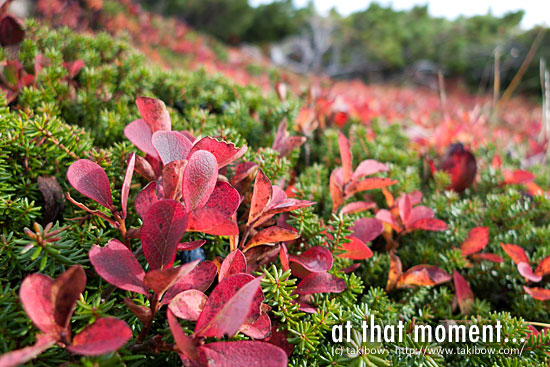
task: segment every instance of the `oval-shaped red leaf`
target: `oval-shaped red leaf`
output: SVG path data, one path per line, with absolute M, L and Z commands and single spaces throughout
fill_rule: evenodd
M 37 336 L 37 340 L 34 345 L 21 349 L 15 350 L 4 354 L 0 356 L 0 367 L 13 367 L 21 365 L 39 356 L 43 352 L 47 349 L 54 345 L 58 340 L 58 335 L 50 334 L 40 334 Z
M 24 310 L 32 321 L 42 332 L 47 333 L 54 332 L 58 327 L 53 316 L 53 310 L 51 296 L 51 289 L 54 281 L 46 275 L 35 273 L 26 277 L 22 283 L 20 290 L 20 297 Z
M 466 256 L 473 254 L 480 251 L 485 248 L 489 240 L 489 227 L 476 227 L 470 231 L 467 239 L 461 245 L 460 249 L 463 255 Z
M 521 247 L 514 244 L 507 244 L 501 243 L 501 246 L 506 253 L 510 256 L 516 265 L 517 265 L 522 262 L 524 262 L 528 264 L 530 264 L 529 258 L 527 256 L 526 252 Z
M 182 353 L 193 361 L 197 361 L 199 357 L 198 349 L 193 342 L 191 338 L 186 335 L 185 332 L 178 322 L 172 311 L 168 308 L 167 315 L 168 323 L 177 346 L 181 353 Z
M 200 140 L 194 144 L 191 150 L 191 154 L 197 151 L 202 150 L 208 151 L 213 154 L 216 158 L 219 169 L 238 159 L 244 155 L 248 149 L 245 145 L 241 148 L 236 148 L 234 144 L 223 141 L 221 141 L 211 137 L 205 137 Z
M 540 276 L 544 276 L 550 274 L 550 256 L 547 256 L 541 261 L 535 270 L 535 274 L 539 275 Z
M 215 209 L 227 217 L 231 217 L 237 210 L 240 204 L 241 200 L 239 192 L 232 186 L 228 183 L 223 181 L 217 181 L 215 186 L 208 200 L 205 205 L 206 208 L 210 208 Z
M 457 300 L 460 310 L 462 314 L 469 314 L 471 310 L 474 299 L 474 295 L 467 281 L 455 270 L 453 273 L 453 277 L 456 293 Z
M 297 286 L 294 293 L 301 295 L 317 293 L 340 293 L 346 289 L 346 284 L 344 280 L 339 278 L 327 272 L 318 272 L 316 273 L 311 273 L 304 278 Z
M 105 207 L 110 209 L 113 208 L 113 203 L 109 180 L 105 172 L 98 164 L 86 159 L 80 159 L 73 163 L 69 168 L 67 172 L 67 177 L 71 185 L 79 192 L 83 195 L 90 198 Z
M 258 341 L 246 341 L 225 342 L 220 342 L 210 343 L 200 347 L 206 358 L 209 362 L 208 367 L 238 367 L 251 366 L 274 367 L 286 367 L 288 364 L 287 356 L 284 350 L 272 344 Z
M 523 286 L 524 291 L 528 294 L 535 299 L 542 301 L 546 301 L 550 300 L 550 289 L 541 288 L 539 287 L 534 287 L 530 288 L 530 287 Z
M 89 255 L 90 261 L 94 267 L 95 271 L 104 279 L 111 284 L 117 286 L 118 288 L 147 295 L 148 290 L 144 283 L 145 272 L 131 251 L 123 244 L 114 239 L 109 241 L 105 247 L 101 247 L 94 245 L 90 250 Z
M 130 187 L 135 165 L 135 153 L 132 153 L 130 157 L 125 175 L 122 186 L 121 193 L 122 218 L 126 218 L 127 212 L 127 205 Z
M 256 246 L 267 244 L 274 244 L 278 242 L 290 241 L 299 238 L 300 234 L 296 230 L 286 229 L 281 227 L 275 226 L 270 226 L 272 227 L 265 228 L 260 231 L 253 236 L 246 245 L 244 251 Z
M 132 332 L 128 325 L 123 321 L 119 319 L 110 317 L 96 319 L 96 322 L 88 326 L 73 338 L 72 344 L 67 347 L 71 352 L 82 355 L 94 356 L 109 353 L 117 350 L 123 346 L 132 336 Z
M 355 260 L 363 260 L 369 258 L 373 256 L 373 254 L 371 250 L 364 242 L 354 236 L 350 236 L 346 238 L 351 241 L 347 243 L 342 243 L 340 247 L 338 247 L 338 251 L 343 251 L 343 253 L 337 255 L 338 257 L 343 258 L 347 258 Z
M 156 182 L 151 182 L 144 187 L 137 195 L 134 204 L 137 212 L 139 216 L 143 219 L 150 208 L 154 203 L 158 202 L 156 191 Z
M 136 103 L 139 112 L 143 119 L 148 125 L 153 133 L 157 131 L 171 131 L 171 122 L 169 114 L 163 101 L 157 99 L 145 97 L 140 97 L 136 99 Z
M 86 283 L 86 275 L 81 265 L 73 265 L 56 279 L 53 284 L 51 290 L 51 295 L 53 311 L 53 314 L 55 321 L 61 328 L 66 329 L 68 326 L 73 312 L 76 305 L 76 301 L 80 298 L 80 294 L 84 291 Z
M 379 220 L 372 218 L 362 218 L 354 222 L 354 226 L 352 228 L 353 232 L 353 236 L 359 239 L 364 242 L 369 242 L 373 240 L 377 237 L 383 232 L 384 228 L 383 224 Z
M 140 237 L 142 244 L 144 255 L 152 269 L 162 269 L 171 267 L 175 259 L 176 252 L 179 242 L 186 230 L 188 222 L 188 216 L 183 207 L 179 202 L 172 200 L 161 200 L 151 206 L 144 218 L 144 222 L 140 230 Z
M 236 274 L 226 278 L 221 282 L 218 285 L 210 295 L 208 300 L 196 324 L 195 331 L 196 335 L 221 338 L 225 335 L 231 336 L 236 333 L 251 312 L 259 312 L 259 305 L 256 305 L 258 310 L 252 310 L 258 294 L 261 290 L 260 284 L 262 277 L 255 278 L 247 274 Z
M 267 177 L 262 170 L 258 170 L 255 180 L 247 224 L 248 226 L 257 219 L 259 218 L 262 213 L 266 208 L 271 200 L 273 193 L 273 189 L 270 181 Z
M 353 174 L 352 179 L 356 180 L 362 177 L 372 175 L 381 172 L 388 172 L 388 167 L 384 164 L 372 159 L 368 159 L 361 162 L 358 166 Z
M 157 131 L 152 136 L 152 143 L 156 151 L 160 157 L 164 165 L 174 161 L 183 160 L 187 159 L 188 155 L 191 150 L 192 144 L 186 136 L 176 131 Z
M 204 207 L 213 191 L 216 184 L 218 173 L 218 166 L 215 158 L 209 151 L 199 150 L 191 155 L 184 173 L 183 187 L 182 191 L 186 209 L 189 212 L 195 209 Z
M 517 266 L 519 273 L 528 280 L 532 282 L 539 282 L 543 279 L 540 275 L 536 275 L 529 264 L 525 262 L 520 262 Z
M 147 154 L 154 157 L 159 157 L 152 143 L 152 133 L 150 128 L 147 124 L 143 119 L 139 119 L 132 122 L 125 127 L 124 132 L 125 135 L 138 149 Z
M 338 136 L 338 142 L 341 160 L 343 171 L 343 180 L 345 184 L 350 181 L 352 177 L 352 154 L 349 141 L 343 133 L 339 131 Z
M 189 214 L 189 220 L 188 231 L 202 232 L 203 233 L 220 236 L 233 236 L 239 234 L 239 229 L 235 221 L 227 217 L 216 209 L 206 207 L 193 210 Z
M 234 274 L 241 273 L 247 273 L 247 268 L 246 259 L 244 255 L 240 250 L 236 249 L 227 256 L 223 261 L 220 268 L 219 273 L 218 281 L 222 281 L 224 278 Z
M 327 248 L 320 246 L 315 246 L 298 255 L 290 255 L 289 260 L 293 275 L 302 278 L 306 276 L 311 272 L 321 272 L 330 270 L 333 264 L 333 257 L 331 252 Z
M 170 301 L 169 308 L 173 313 L 177 317 L 185 320 L 196 321 L 199 317 L 208 299 L 208 297 L 201 291 L 192 289 L 179 293 Z

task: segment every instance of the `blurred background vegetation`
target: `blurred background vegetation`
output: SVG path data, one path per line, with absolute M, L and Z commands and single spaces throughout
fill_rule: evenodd
M 532 48 L 533 53 L 518 91 L 540 96 L 539 59 L 550 59 L 550 35 L 542 26 L 527 30 L 520 27 L 524 11 L 509 12 L 500 17 L 490 14 L 468 17 L 462 16 L 452 20 L 430 16 L 428 6 L 416 6 L 409 10 L 397 10 L 373 2 L 364 10 L 343 17 L 334 10 L 324 17 L 317 13 L 312 3 L 302 8 L 297 8 L 291 0 L 279 0 L 255 7 L 246 0 L 140 0 L 144 7 L 159 13 L 179 17 L 195 28 L 210 34 L 222 41 L 232 44 L 253 43 L 270 55 L 274 62 L 298 72 L 324 73 L 336 78 L 360 77 L 369 82 L 380 81 L 411 81 L 430 86 L 440 70 L 446 78 L 459 78 L 467 84 L 473 92 L 485 93 L 493 88 L 494 73 L 497 67 L 502 85 L 509 85 Z

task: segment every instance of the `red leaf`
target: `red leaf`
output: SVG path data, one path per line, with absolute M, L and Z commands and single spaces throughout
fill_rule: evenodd
M 279 324 L 276 321 L 272 326 L 271 334 L 267 341 L 269 343 L 279 347 L 286 352 L 287 356 L 291 355 L 294 349 L 294 344 L 288 343 L 288 331 Z
M 274 226 L 265 228 L 260 231 L 254 235 L 246 245 L 243 251 L 247 251 L 249 249 L 256 246 L 267 244 L 274 244 L 278 242 L 290 241 L 299 238 L 300 234 L 296 231 L 283 228 L 281 227 Z
M 186 160 L 191 149 L 192 144 L 186 136 L 176 131 L 157 131 L 152 136 L 151 142 L 162 161 L 164 165 L 174 161 L 182 160 Z
M 342 267 L 339 271 L 346 274 L 351 273 L 356 270 L 361 266 L 361 263 L 355 263 L 347 267 L 343 268 Z
M 333 205 L 332 209 L 334 213 L 344 202 L 344 193 L 343 186 L 344 188 L 343 173 L 343 169 L 340 167 L 338 167 L 332 171 L 330 178 L 329 187 L 330 193 L 332 200 Z
M 397 285 L 398 281 L 402 274 L 402 263 L 399 257 L 396 255 L 394 250 L 390 250 L 390 261 L 388 277 L 386 288 L 386 291 L 390 291 L 394 289 Z
M 268 210 L 263 213 L 260 220 L 255 224 L 263 223 L 274 215 L 280 213 L 287 212 L 314 205 L 316 203 L 310 201 L 304 200 L 290 199 L 286 198 L 286 194 L 281 190 L 284 195 L 285 195 L 285 199 L 277 202 L 273 202 L 268 206 Z M 277 187 L 278 186 L 273 186 L 274 193 Z
M 497 263 L 501 263 L 503 260 L 500 256 L 492 253 L 475 253 L 470 257 L 474 260 L 484 260 L 493 262 Z
M 235 334 L 247 318 L 249 314 L 254 301 L 257 296 L 258 292 L 261 292 L 260 284 L 262 277 L 254 278 L 247 274 L 236 274 L 222 280 L 212 292 L 196 324 L 195 330 L 195 334 L 199 336 L 220 338 L 226 335 L 231 336 Z
M 103 206 L 110 209 L 113 207 L 112 197 L 109 180 L 105 172 L 98 164 L 86 159 L 80 159 L 71 164 L 67 172 L 67 177 L 71 185 L 79 192 L 83 195 L 97 202 Z
M 214 189 L 205 205 L 206 208 L 211 208 L 215 209 L 224 215 L 229 218 L 236 212 L 241 201 L 240 195 L 236 189 L 228 183 L 223 181 L 218 181 L 215 186 Z
M 372 241 L 382 233 L 384 229 L 383 224 L 379 220 L 372 218 L 361 218 L 355 222 L 352 228 L 353 232 L 353 236 L 358 238 L 364 243 Z
M 152 205 L 159 201 L 156 194 L 156 182 L 151 182 L 144 187 L 137 195 L 134 204 L 137 212 L 139 216 L 143 219 L 148 211 Z
M 67 69 L 67 76 L 69 79 L 73 79 L 79 72 L 81 69 L 85 67 L 85 62 L 82 60 L 74 60 L 76 61 L 68 62 L 63 62 L 63 66 Z
M 369 247 L 362 241 L 354 236 L 351 236 L 346 238 L 352 241 L 347 243 L 342 243 L 340 247 L 336 249 L 340 251 L 344 251 L 344 253 L 336 255 L 339 257 L 342 258 L 347 258 L 357 260 L 363 260 L 369 258 L 373 256 L 373 254 Z
M 450 189 L 460 193 L 472 185 L 475 179 L 477 171 L 477 165 L 475 156 L 460 143 L 456 143 L 451 145 L 445 156 L 442 159 L 440 169 L 448 173 L 451 177 L 451 184 Z
M 460 248 L 463 256 L 471 255 L 480 251 L 485 248 L 489 240 L 489 227 L 476 227 L 470 231 L 468 237 L 462 244 Z
M 154 157 L 158 157 L 157 152 L 152 143 L 152 133 L 150 128 L 147 124 L 143 119 L 139 119 L 132 122 L 125 127 L 124 132 L 125 135 L 138 149 L 147 154 Z
M 397 181 L 389 178 L 383 178 L 376 177 L 372 178 L 367 178 L 360 181 L 352 181 L 350 185 L 346 188 L 345 193 L 345 197 L 350 197 L 356 193 L 364 191 L 376 189 L 385 187 L 393 185 L 397 183 Z
M 221 282 L 224 278 L 234 274 L 241 273 L 247 273 L 247 268 L 246 259 L 244 255 L 240 250 L 236 249 L 236 250 L 230 253 L 223 261 L 220 268 L 219 273 L 218 281 Z
M 451 279 L 451 276 L 443 270 L 435 266 L 431 265 L 426 265 L 422 264 L 413 267 L 409 269 L 400 276 L 397 286 L 399 287 L 410 286 L 432 286 L 447 282 Z
M 169 114 L 167 110 L 163 101 L 156 99 L 145 97 L 140 97 L 136 99 L 136 104 L 138 108 L 139 112 L 143 119 L 148 125 L 153 133 L 157 131 L 171 131 L 171 122 Z
M 433 218 L 434 218 L 434 215 L 433 210 L 425 206 L 420 205 L 413 208 L 412 208 L 408 217 L 407 221 L 403 221 L 403 222 L 407 228 L 417 221 L 424 219 Z
M 155 181 L 157 177 L 157 175 L 153 167 L 149 161 L 145 158 L 140 156 L 136 156 L 135 159 L 136 159 L 135 166 L 135 170 L 137 173 L 148 181 Z M 150 157 L 152 156 L 147 156 Z
M 161 200 L 151 206 L 143 220 L 143 224 L 140 230 L 140 237 L 144 254 L 148 262 L 152 269 L 162 269 L 171 267 L 175 259 L 177 246 L 187 227 L 188 221 L 188 217 L 183 207 L 179 202 L 172 200 Z
M 135 304 L 132 300 L 126 297 L 123 300 L 126 305 L 135 316 L 144 324 L 150 321 L 152 316 L 152 312 L 150 308 L 148 307 Z
M 216 209 L 210 208 L 198 208 L 189 213 L 189 224 L 188 231 L 195 231 L 220 236 L 231 236 L 240 234 L 237 224 L 232 220 L 228 218 Z
M 76 305 L 76 301 L 80 298 L 80 294 L 84 291 L 86 283 L 86 275 L 81 265 L 74 265 L 67 270 L 56 279 L 53 284 L 51 290 L 53 313 L 55 321 L 62 329 L 66 329 L 69 325 L 70 319 Z
M 530 288 L 525 286 L 523 286 L 524 291 L 528 294 L 535 299 L 542 301 L 546 301 L 550 300 L 550 289 L 546 289 L 538 287 L 534 287 Z
M 196 152 L 200 150 L 204 150 L 209 152 L 215 156 L 217 163 L 218 167 L 221 168 L 238 159 L 244 155 L 248 149 L 245 145 L 241 148 L 236 148 L 234 144 L 223 141 L 220 141 L 211 137 L 205 137 L 193 145 L 190 154 L 191 156 Z
M 346 183 L 350 181 L 352 177 L 353 170 L 352 169 L 352 155 L 349 141 L 344 134 L 339 131 L 338 136 L 338 142 L 343 171 L 343 182 Z
M 262 170 L 259 170 L 256 177 L 254 185 L 249 214 L 247 225 L 249 225 L 257 219 L 258 219 L 261 214 L 267 206 L 271 200 L 273 192 L 272 186 L 270 181 L 267 177 Z
M 2 47 L 19 45 L 23 40 L 25 35 L 25 31 L 23 23 L 16 18 L 10 15 L 6 15 L 5 15 L 4 11 L 0 18 L 0 44 Z
M 327 248 L 320 246 L 314 246 L 299 255 L 289 255 L 289 262 L 293 263 L 291 265 L 293 275 L 302 278 L 308 275 L 309 272 L 321 272 L 330 270 L 333 264 L 333 257 L 331 253 Z
M 256 321 L 252 323 L 245 321 L 239 330 L 239 331 L 248 336 L 254 339 L 263 339 L 267 338 L 270 334 L 271 330 L 271 320 L 267 313 L 262 313 Z
M 190 289 L 196 289 L 205 292 L 210 286 L 216 277 L 217 273 L 217 267 L 212 261 L 202 261 L 188 274 L 175 283 L 173 286 L 166 291 L 162 300 L 162 304 L 168 304 L 177 294 Z
M 178 348 L 183 354 L 192 360 L 198 360 L 198 349 L 191 339 L 185 333 L 185 332 L 178 322 L 171 310 L 169 309 L 167 312 L 167 317 L 170 328 L 175 341 Z
M 528 259 L 527 255 L 523 249 L 519 246 L 512 244 L 505 244 L 501 243 L 501 246 L 506 253 L 510 256 L 516 265 L 517 265 L 522 262 L 524 262 L 528 264 L 530 264 L 529 257 Z
M 144 283 L 145 272 L 131 251 L 127 247 L 117 240 L 114 239 L 109 241 L 105 247 L 93 246 L 90 250 L 89 255 L 90 261 L 94 267 L 95 271 L 104 279 L 111 284 L 117 286 L 118 288 L 147 295 L 149 293 L 147 288 Z
M 35 273 L 26 277 L 22 283 L 20 290 L 20 297 L 24 310 L 32 321 L 42 332 L 47 333 L 54 332 L 59 329 L 53 317 L 53 310 L 51 296 L 51 290 L 53 283 L 52 279 L 46 275 Z
M 408 223 L 411 213 L 412 209 L 412 205 L 409 196 L 405 194 L 405 195 L 401 196 L 397 201 L 400 218 L 405 225 Z
M 289 133 L 287 131 L 287 122 L 286 118 L 281 121 L 278 127 L 277 132 L 272 145 L 272 149 L 276 150 L 279 154 L 281 158 L 289 155 L 292 151 L 299 147 L 307 140 L 306 137 L 296 136 L 289 136 Z
M 197 321 L 208 299 L 208 298 L 202 291 L 191 289 L 193 290 L 187 290 L 178 294 L 170 301 L 169 308 L 173 313 L 176 317 L 186 320 L 193 321 Z
M 184 170 L 187 164 L 187 160 L 177 160 L 169 163 L 163 168 L 162 177 L 162 186 L 164 195 L 163 198 L 166 199 L 172 199 L 177 200 L 181 197 L 182 191 L 181 193 L 182 187 Z
M 144 283 L 158 295 L 162 295 L 165 291 L 186 275 L 190 273 L 196 266 L 200 260 L 195 260 L 195 261 L 184 264 L 176 268 L 162 269 L 155 269 L 150 271 L 146 274 L 144 279 Z
M 58 336 L 53 334 L 41 334 L 37 336 L 37 340 L 35 344 L 31 346 L 21 349 L 12 351 L 7 353 L 0 356 L 0 367 L 13 367 L 17 366 L 22 365 L 38 356 L 43 352 L 55 344 L 58 340 Z
M 504 179 L 503 184 L 524 184 L 532 181 L 536 178 L 531 172 L 523 170 L 518 169 L 513 171 L 507 170 L 503 170 L 502 172 Z
M 542 277 L 548 274 L 550 274 L 550 256 L 547 256 L 541 261 L 535 270 L 535 274 L 536 274 Z
M 295 293 L 300 295 L 316 293 L 340 293 L 346 289 L 346 285 L 344 280 L 336 277 L 328 272 L 312 272 L 304 278 L 302 280 L 297 286 L 294 292 Z
M 346 205 L 341 209 L 341 213 L 346 214 L 353 214 L 372 209 L 376 207 L 376 203 L 375 202 L 365 201 L 356 201 L 358 202 L 353 202 Z
M 71 352 L 82 355 L 94 356 L 109 353 L 117 350 L 123 346 L 132 336 L 132 331 L 125 322 L 116 318 L 107 317 L 97 319 L 95 323 L 89 325 L 73 338 L 72 344 L 67 347 Z
M 453 277 L 456 293 L 457 300 L 460 310 L 462 314 L 468 314 L 471 312 L 472 306 L 474 299 L 474 295 L 467 281 L 455 270 L 453 273 Z
M 233 342 L 221 342 L 209 343 L 199 348 L 204 352 L 206 358 L 209 362 L 207 367 L 238 367 L 251 366 L 274 367 L 286 367 L 288 362 L 286 353 L 280 348 L 272 344 L 258 341 L 235 341 Z
M 417 230 L 438 231 L 443 231 L 447 229 L 447 224 L 443 221 L 438 219 L 430 218 L 421 219 L 414 222 L 407 227 L 408 230 Z
M 352 179 L 353 181 L 357 181 L 358 179 L 363 177 L 372 175 L 381 172 L 387 172 L 388 170 L 386 165 L 375 160 L 369 159 L 361 162 L 353 174 Z
M 290 269 L 289 258 L 289 254 L 286 245 L 283 243 L 282 242 L 280 249 L 280 259 L 283 270 L 286 271 Z
M 188 251 L 196 249 L 202 246 L 206 243 L 206 240 L 197 240 L 195 241 L 179 243 L 177 247 L 177 250 L 180 251 Z
M 216 184 L 218 173 L 218 166 L 215 158 L 210 152 L 203 150 L 199 150 L 192 154 L 185 169 L 183 185 L 183 196 L 187 213 L 195 209 L 204 207 L 213 191 Z
M 539 282 L 543 279 L 540 275 L 536 275 L 529 264 L 525 262 L 520 262 L 517 266 L 519 273 L 528 280 L 534 282 Z
M 121 190 L 121 195 L 122 217 L 126 219 L 127 211 L 127 205 L 130 187 L 135 165 L 135 153 L 132 153 L 130 157 Z

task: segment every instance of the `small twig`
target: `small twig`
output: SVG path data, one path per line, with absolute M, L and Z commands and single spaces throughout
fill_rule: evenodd
M 544 37 L 543 37 L 546 31 L 546 27 L 541 27 L 527 54 L 518 71 L 504 92 L 501 99 L 499 103 L 502 102 L 507 101 L 511 96 L 521 81 L 528 69 L 528 67 L 535 55 L 538 48 Z

